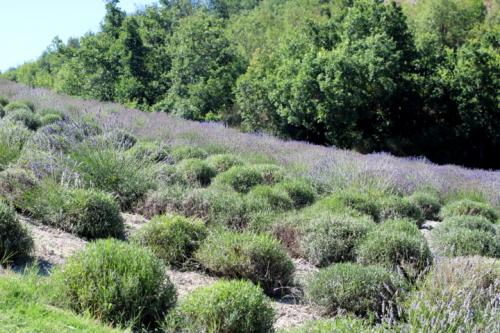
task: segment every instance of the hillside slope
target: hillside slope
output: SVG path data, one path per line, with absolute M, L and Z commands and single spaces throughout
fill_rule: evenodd
M 0 80 L 0 266 L 0 295 L 0 307 L 7 309 L 0 316 L 0 330 L 49 332 L 53 329 L 104 332 L 110 327 L 144 332 L 183 333 L 323 332 L 452 331 L 458 326 L 467 331 L 490 332 L 499 331 L 500 253 L 500 172 L 449 166 L 438 166 L 421 159 L 403 159 L 384 154 L 366 155 L 294 141 L 284 141 L 264 135 L 242 133 L 219 124 L 187 121 L 161 113 L 146 113 L 116 104 L 77 99 Z
M 361 154 L 352 151 L 332 148 L 296 141 L 285 141 L 266 135 L 247 134 L 215 123 L 188 121 L 162 113 L 147 113 L 125 107 L 119 104 L 99 102 L 64 96 L 42 88 L 32 88 L 0 78 L 0 94 L 13 99 L 32 99 L 41 109 L 46 107 L 64 110 L 74 115 L 95 117 L 105 128 L 126 128 L 139 137 L 165 141 L 173 145 L 191 144 L 215 150 L 221 149 L 238 154 L 243 154 L 251 158 L 272 161 L 295 170 L 299 174 L 311 178 L 314 182 L 331 189 L 337 187 L 347 187 L 353 184 L 360 186 L 373 186 L 394 191 L 403 194 L 409 194 L 419 188 L 431 187 L 444 195 L 460 190 L 477 190 L 484 193 L 490 202 L 496 206 L 500 206 L 500 171 L 493 171 L 478 169 L 472 169 L 451 165 L 440 166 L 420 158 L 398 158 L 385 153 Z

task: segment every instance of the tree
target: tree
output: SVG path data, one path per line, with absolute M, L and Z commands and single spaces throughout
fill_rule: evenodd
M 238 14 L 242 11 L 246 10 L 250 10 L 257 6 L 262 0 L 209 0 L 208 3 L 208 8 L 216 13 L 220 17 L 224 18 L 228 18 L 234 15 Z
M 118 6 L 120 0 L 105 0 L 105 4 L 106 12 L 102 26 L 102 31 L 116 39 L 119 37 L 120 27 L 121 29 L 122 24 L 126 17 L 126 13 L 121 10 Z
M 392 119 L 407 117 L 396 107 L 401 100 L 405 100 L 407 77 L 412 74 L 415 55 L 412 37 L 408 31 L 402 11 L 394 4 L 387 6 L 376 1 L 355 1 L 346 11 L 344 15 L 334 16 L 324 23 L 311 22 L 306 36 L 300 36 L 292 42 L 288 41 L 275 51 L 277 55 L 269 57 L 277 64 L 262 70 L 252 68 L 260 63 L 252 60 L 246 75 L 238 81 L 238 104 L 247 127 L 254 130 L 263 123 L 255 121 L 253 105 L 264 105 L 271 109 L 275 108 L 278 116 L 268 109 L 265 118 L 259 111 L 260 119 L 267 119 L 263 129 L 288 128 L 288 133 L 293 137 L 350 148 L 355 147 L 363 150 L 383 146 L 390 132 Z M 257 91 L 263 91 L 257 87 L 264 87 L 270 92 L 257 94 L 264 97 L 264 101 L 255 101 L 255 96 L 249 96 Z M 273 119 L 275 124 L 269 124 Z
M 182 19 L 172 38 L 169 48 L 172 61 L 172 66 L 169 76 L 172 84 L 166 97 L 156 108 L 191 119 L 202 119 L 213 116 L 218 117 L 231 109 L 234 99 L 232 89 L 237 77 L 241 72 L 241 63 L 233 47 L 224 35 L 223 22 L 219 19 L 202 12 Z
M 464 43 L 473 29 L 484 20 L 486 13 L 486 9 L 483 0 L 420 0 L 414 5 L 407 5 L 406 7 L 409 14 L 411 25 L 415 35 L 418 47 L 422 47 L 427 43 L 437 42 L 442 47 L 447 47 L 456 48 Z
M 145 92 L 145 88 L 148 78 L 145 66 L 147 51 L 143 44 L 139 31 L 139 27 L 137 21 L 134 17 L 128 17 L 124 22 L 120 34 L 118 42 L 114 48 L 119 55 L 120 59 L 120 77 L 116 89 L 116 95 L 117 101 L 124 103 L 128 103 L 136 106 L 146 104 Z

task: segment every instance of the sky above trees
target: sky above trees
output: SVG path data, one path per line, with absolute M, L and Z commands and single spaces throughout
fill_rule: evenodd
M 97 31 L 105 11 L 104 0 L 78 0 L 74 1 L 58 0 L 41 1 L 37 0 L 25 0 L 19 1 L 1 0 L 2 8 L 0 15 L 0 39 L 2 43 L 2 52 L 0 52 L 0 71 L 4 71 L 11 67 L 19 65 L 27 61 L 36 59 L 56 35 L 64 41 L 71 37 L 78 37 L 89 31 Z M 139 7 L 157 2 L 153 0 L 121 0 L 120 7 L 128 12 L 132 12 Z

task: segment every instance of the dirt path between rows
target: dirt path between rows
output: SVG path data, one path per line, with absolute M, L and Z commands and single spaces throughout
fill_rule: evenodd
M 63 264 L 68 257 L 85 247 L 86 241 L 66 232 L 43 225 L 27 218 L 21 217 L 21 222 L 28 227 L 32 234 L 35 243 L 34 254 L 34 258 L 40 267 L 42 273 L 48 273 L 53 266 Z M 297 326 L 307 321 L 320 318 L 320 310 L 308 304 L 300 304 L 294 297 L 288 297 L 290 298 L 273 301 L 273 306 L 276 312 L 276 316 L 275 329 L 282 329 Z M 176 286 L 179 299 L 183 298 L 198 287 L 207 286 L 217 281 L 217 278 L 197 271 L 181 271 L 168 269 L 167 273 L 170 279 Z M 127 214 L 123 214 L 125 222 L 127 235 L 131 235 L 142 227 L 148 221 L 143 217 L 139 215 Z M 294 260 L 296 268 L 296 276 L 298 281 L 305 281 L 309 275 L 318 270 L 303 260 Z

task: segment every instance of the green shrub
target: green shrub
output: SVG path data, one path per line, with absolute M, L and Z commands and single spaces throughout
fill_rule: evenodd
M 181 211 L 183 215 L 197 217 L 203 219 L 210 225 L 215 225 L 224 226 L 233 229 L 241 229 L 245 227 L 248 221 L 247 219 L 245 202 L 239 193 L 232 191 L 231 189 L 225 190 L 214 188 L 209 188 L 205 189 L 196 189 L 186 194 L 183 199 Z
M 199 288 L 192 293 L 167 317 L 164 331 L 173 333 L 181 332 L 188 333 L 207 332 L 230 333 L 245 333 L 272 332 L 275 314 L 270 301 L 262 292 L 259 287 L 245 281 L 227 281 L 223 280 L 206 287 Z
M 18 205 L 25 215 L 28 215 L 38 220 L 44 224 L 56 227 L 60 227 L 63 221 L 64 215 L 60 207 L 65 207 L 65 193 L 66 189 L 62 188 L 60 184 L 52 180 L 44 180 L 34 187 L 24 193 L 18 203 Z
M 121 150 L 127 150 L 131 148 L 136 144 L 137 140 L 135 136 L 128 132 L 124 130 L 119 129 L 115 129 L 108 132 L 103 135 L 104 142 L 108 144 L 113 148 Z
M 4 96 L 0 96 L 0 107 L 4 107 L 9 104 L 9 103 L 8 99 Z
M 42 223 L 66 230 L 79 236 L 91 239 L 113 237 L 123 237 L 124 231 L 124 223 L 119 210 L 118 204 L 109 194 L 95 190 L 73 189 L 66 189 L 51 181 L 45 181 L 38 186 L 26 192 L 19 204 L 20 208 L 35 218 L 40 220 Z
M 157 142 L 146 142 L 142 141 L 136 143 L 128 152 L 133 155 L 137 160 L 142 161 L 144 160 L 157 163 L 162 162 L 168 161 L 170 157 L 170 147 L 166 145 L 163 145 Z
M 64 218 L 61 227 L 66 230 L 81 237 L 91 239 L 113 237 L 123 237 L 124 233 L 124 222 L 120 214 L 119 206 L 111 195 L 101 191 L 93 190 L 75 189 L 68 191 L 64 194 L 66 201 L 61 209 L 64 213 Z M 57 207 L 52 208 L 57 210 Z
M 34 102 L 30 100 L 26 99 L 20 99 L 22 100 L 18 100 L 17 102 L 22 103 L 28 107 L 32 112 L 36 112 L 34 111 L 36 110 Z
M 40 119 L 40 125 L 43 126 L 49 125 L 63 120 L 63 119 L 64 118 L 57 114 L 46 114 L 48 115 L 41 116 Z
M 427 220 L 431 220 L 436 221 L 439 217 L 439 213 L 441 206 L 440 202 L 438 197 L 429 193 L 421 192 L 416 192 L 411 195 L 408 199 L 411 203 L 417 206 L 421 209 L 423 216 Z
M 177 171 L 185 181 L 187 183 L 194 186 L 198 185 L 205 186 L 209 185 L 213 177 L 215 177 L 216 173 L 215 169 L 209 165 L 206 161 L 200 159 L 192 158 L 184 159 L 178 163 L 177 167 Z
M 82 251 L 70 257 L 64 265 L 56 270 L 52 277 L 59 292 L 60 300 L 77 313 L 88 313 L 104 322 L 114 325 L 133 326 L 148 325 L 161 318 L 175 302 L 175 288 L 169 280 L 162 262 L 146 249 L 115 240 L 109 239 L 91 243 Z
M 26 109 L 17 109 L 7 113 L 7 115 L 2 119 L 23 124 L 27 128 L 34 131 L 38 129 L 41 125 L 41 122 L 39 116 L 31 111 Z
M 214 184 L 230 186 L 232 188 L 236 191 L 241 193 L 245 193 L 249 192 L 251 188 L 264 182 L 263 176 L 259 171 L 254 168 L 250 166 L 234 166 L 227 171 L 219 174 L 214 180 Z
M 351 209 L 372 217 L 375 222 L 380 221 L 380 206 L 378 197 L 375 196 L 369 193 L 365 193 L 349 190 L 332 193 L 333 194 L 317 202 L 317 208 L 334 212 L 341 212 L 346 209 Z
M 447 230 L 457 228 L 464 228 L 472 230 L 480 230 L 488 232 L 495 234 L 496 230 L 495 225 L 486 218 L 482 216 L 466 215 L 461 215 L 447 218 L 438 226 L 439 230 Z
M 317 266 L 325 266 L 335 262 L 352 261 L 356 259 L 355 249 L 364 238 L 369 231 L 376 225 L 370 217 L 354 217 L 347 215 L 328 213 L 324 213 L 310 220 L 304 229 L 304 235 L 302 238 L 300 246 L 305 257 L 311 263 Z
M 66 116 L 64 112 L 63 111 L 51 108 L 44 108 L 42 109 L 37 111 L 37 112 L 40 117 L 43 117 L 49 115 L 57 115 L 62 120 L 66 118 Z
M 238 157 L 234 155 L 230 154 L 217 154 L 211 156 L 207 158 L 207 162 L 215 169 L 217 173 L 225 172 L 234 166 L 239 166 L 243 165 L 243 161 Z
M 397 219 L 393 219 L 384 221 L 380 225 L 379 230 L 384 230 L 392 232 L 403 233 L 408 235 L 417 236 L 423 235 L 414 222 L 411 218 L 399 218 Z
M 33 241 L 28 231 L 19 221 L 14 210 L 5 203 L 0 200 L 0 265 L 4 260 L 9 261 L 28 256 L 31 254 L 33 247 Z
M 278 212 L 268 211 L 252 211 L 246 210 L 245 215 L 246 229 L 253 232 L 260 233 L 266 232 L 267 233 L 272 233 L 277 220 L 279 220 L 282 214 Z
M 294 207 L 298 209 L 311 204 L 315 201 L 317 194 L 313 186 L 308 182 L 304 180 L 286 180 L 276 185 L 277 189 L 285 191 L 289 196 L 292 199 Z
M 279 332 L 284 333 L 333 333 L 331 332 L 340 333 L 350 333 L 354 332 L 359 333 L 374 333 L 375 331 L 365 320 L 358 318 L 345 316 L 347 317 L 337 317 L 333 319 L 319 319 L 310 321 L 298 327 L 287 329 Z
M 270 164 L 256 164 L 251 166 L 258 172 L 259 172 L 263 180 L 263 184 L 272 185 L 281 182 L 285 177 L 285 170 L 281 167 L 276 165 Z
M 374 265 L 366 266 L 350 263 L 338 263 L 323 269 L 316 273 L 307 286 L 306 290 L 306 294 L 309 300 L 313 303 L 323 307 L 330 314 L 334 314 L 339 313 L 343 310 L 359 315 L 363 316 L 371 314 L 381 315 L 385 315 L 389 312 L 394 310 L 395 304 L 395 297 L 404 285 L 403 281 L 397 276 L 388 270 L 382 267 Z
M 414 279 L 427 267 L 432 263 L 432 255 L 425 239 L 419 232 L 415 225 L 411 224 L 410 220 L 391 220 L 383 223 L 369 233 L 364 241 L 361 242 L 357 250 L 358 261 L 365 265 L 378 264 L 391 269 L 402 270 L 408 279 Z
M 74 169 L 74 162 L 67 156 L 57 152 L 38 150 L 23 149 L 16 163 L 16 167 L 23 168 L 31 172 L 39 179 L 48 177 L 56 181 L 64 183 L 72 183 L 80 181 L 80 176 Z
M 147 192 L 144 198 L 139 203 L 135 209 L 136 212 L 143 215 L 148 218 L 170 212 L 171 213 L 182 213 L 183 201 L 186 194 L 186 188 L 179 185 L 173 185 L 171 186 L 166 186 L 162 187 L 158 190 Z
M 163 215 L 154 218 L 134 235 L 134 240 L 140 244 L 147 247 L 156 255 L 163 260 L 166 264 L 179 267 L 191 258 L 193 253 L 197 250 L 200 244 L 207 237 L 207 229 L 201 220 L 196 220 L 174 215 Z
M 16 160 L 20 155 L 24 145 L 29 138 L 33 134 L 23 126 L 13 123 L 0 123 L 0 171 L 5 169 L 8 165 Z
M 101 149 L 83 148 L 72 154 L 72 158 L 76 163 L 76 170 L 80 172 L 83 179 L 87 184 L 116 195 L 122 209 L 128 209 L 134 204 L 144 197 L 147 191 L 154 187 L 152 170 L 149 164 L 144 162 L 140 163 L 132 157 L 126 153 L 111 149 Z
M 488 198 L 484 191 L 480 189 L 476 188 L 465 187 L 467 188 L 462 188 L 454 189 L 443 194 L 443 202 L 446 204 L 456 201 L 467 200 L 484 203 L 488 203 Z
M 178 173 L 176 168 L 174 165 L 170 165 L 165 163 L 156 163 L 152 168 L 152 174 L 155 181 L 158 185 L 158 188 L 161 188 L 165 186 L 180 185 L 188 185 L 182 175 Z
M 459 257 L 450 259 L 444 258 L 440 259 L 439 265 L 434 265 L 432 269 L 416 291 L 412 293 L 405 304 L 406 314 L 406 323 L 401 326 L 401 332 L 428 332 L 432 333 L 449 332 L 493 332 L 498 331 L 498 296 L 500 292 L 500 260 L 478 257 Z
M 466 199 L 463 200 L 455 201 L 447 204 L 441 209 L 440 216 L 443 219 L 454 216 L 468 215 L 481 216 L 485 217 L 492 222 L 496 222 L 498 218 L 498 215 L 492 207 L 488 204 L 474 201 Z
M 184 159 L 191 159 L 195 158 L 199 159 L 203 159 L 207 158 L 208 154 L 206 151 L 200 148 L 191 146 L 179 146 L 181 147 L 177 147 L 172 150 L 172 157 L 176 163 Z
M 27 191 L 34 188 L 37 184 L 37 180 L 32 173 L 26 170 L 18 168 L 8 168 L 0 173 L 0 197 L 4 197 L 7 201 L 16 205 L 17 205 L 24 194 Z
M 260 211 L 268 209 L 275 211 L 284 211 L 289 210 L 293 208 L 293 202 L 287 192 L 278 188 L 268 185 L 257 185 L 246 195 L 247 207 L 252 211 Z
M 57 151 L 55 152 L 68 153 L 77 150 L 82 146 L 94 141 L 98 140 L 96 136 L 100 133 L 100 128 L 86 122 L 79 121 L 66 120 L 44 126 L 37 131 L 26 144 L 26 148 L 30 150 Z
M 500 257 L 500 240 L 499 236 L 486 231 L 477 229 L 473 230 L 460 227 L 447 229 L 446 227 L 442 228 L 438 227 L 431 232 L 432 241 L 437 252 L 442 255 L 451 257 L 458 256 L 465 256 L 478 255 L 492 257 Z
M 1 105 L 0 106 L 0 119 L 4 117 L 5 115 L 5 111 Z
M 220 231 L 210 235 L 201 246 L 195 255 L 196 259 L 207 269 L 215 274 L 229 278 L 243 278 L 248 279 L 261 286 L 267 294 L 276 294 L 280 292 L 280 288 L 285 287 L 290 283 L 294 267 L 292 262 L 279 242 L 272 237 L 266 234 L 255 234 L 247 232 L 240 233 L 225 231 Z
M 26 102 L 22 101 L 13 101 L 4 106 L 5 111 L 10 112 L 16 110 L 23 109 L 33 112 L 32 108 Z
M 380 217 L 381 221 L 392 219 L 410 218 L 410 219 L 414 220 L 418 227 L 421 227 L 424 222 L 424 217 L 422 211 L 419 206 L 413 203 L 407 198 L 402 198 L 398 196 L 388 196 L 380 199 Z

